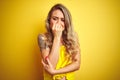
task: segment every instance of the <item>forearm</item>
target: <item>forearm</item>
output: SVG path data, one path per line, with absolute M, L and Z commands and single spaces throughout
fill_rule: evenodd
M 80 67 L 80 62 L 78 61 L 76 61 L 60 69 L 56 70 L 55 70 L 54 74 L 59 74 L 71 72 L 78 70 Z
M 53 41 L 53 43 L 51 51 L 48 57 L 52 64 L 54 68 L 55 68 L 58 61 L 59 55 L 59 50 L 60 42 L 60 38 L 59 40 L 56 36 Z
M 48 57 L 47 59 L 46 57 L 47 63 L 46 65 L 44 62 L 42 62 L 44 67 L 48 72 L 49 73 L 52 75 L 65 73 L 72 72 L 78 70 L 80 67 L 80 61 L 81 63 L 80 59 L 80 55 L 79 50 L 78 52 L 73 54 L 72 57 L 72 63 L 69 64 L 62 68 L 56 70 L 53 66 L 53 65 Z M 53 62 L 55 61 L 54 59 Z

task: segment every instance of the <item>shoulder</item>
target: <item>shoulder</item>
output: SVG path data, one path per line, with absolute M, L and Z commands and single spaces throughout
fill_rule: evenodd
M 43 34 L 38 34 L 38 40 L 47 40 L 47 36 L 45 35 L 48 33 L 41 33 Z
M 48 47 L 47 40 L 46 33 L 42 33 L 44 34 L 39 34 L 38 37 L 38 44 L 41 50 L 42 49 L 46 49 Z
M 39 46 L 41 47 L 45 46 L 47 38 L 45 35 L 45 33 L 41 34 L 38 35 L 38 40 L 37 38 Z

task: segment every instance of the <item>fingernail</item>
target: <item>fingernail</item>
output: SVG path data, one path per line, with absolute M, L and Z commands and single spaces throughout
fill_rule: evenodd
M 45 60 L 47 60 L 48 56 L 47 57 L 46 55 Z

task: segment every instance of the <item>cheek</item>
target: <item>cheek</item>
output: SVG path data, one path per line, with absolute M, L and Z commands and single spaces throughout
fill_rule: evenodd
M 50 25 L 51 29 L 52 27 L 55 23 L 55 21 L 54 20 L 50 20 Z
M 62 24 L 62 25 L 65 30 L 65 25 L 63 21 Z

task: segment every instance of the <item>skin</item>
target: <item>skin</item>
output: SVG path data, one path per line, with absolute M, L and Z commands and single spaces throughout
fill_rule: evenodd
M 78 70 L 80 66 L 80 51 L 77 51 L 79 52 L 73 54 L 72 57 L 72 63 L 60 69 L 56 70 L 55 69 L 56 66 L 59 58 L 59 49 L 61 44 L 62 46 L 62 33 L 65 28 L 64 17 L 63 13 L 58 8 L 56 11 L 55 9 L 52 13 L 50 20 L 50 27 L 52 30 L 54 37 L 53 41 L 53 45 L 51 49 L 51 52 L 49 48 L 45 49 L 42 49 L 42 54 L 43 52 L 42 56 L 43 58 L 42 63 L 45 70 L 52 75 L 64 73 L 66 73 Z M 47 58 L 45 57 L 48 56 Z M 66 79 L 61 79 L 64 80 Z

